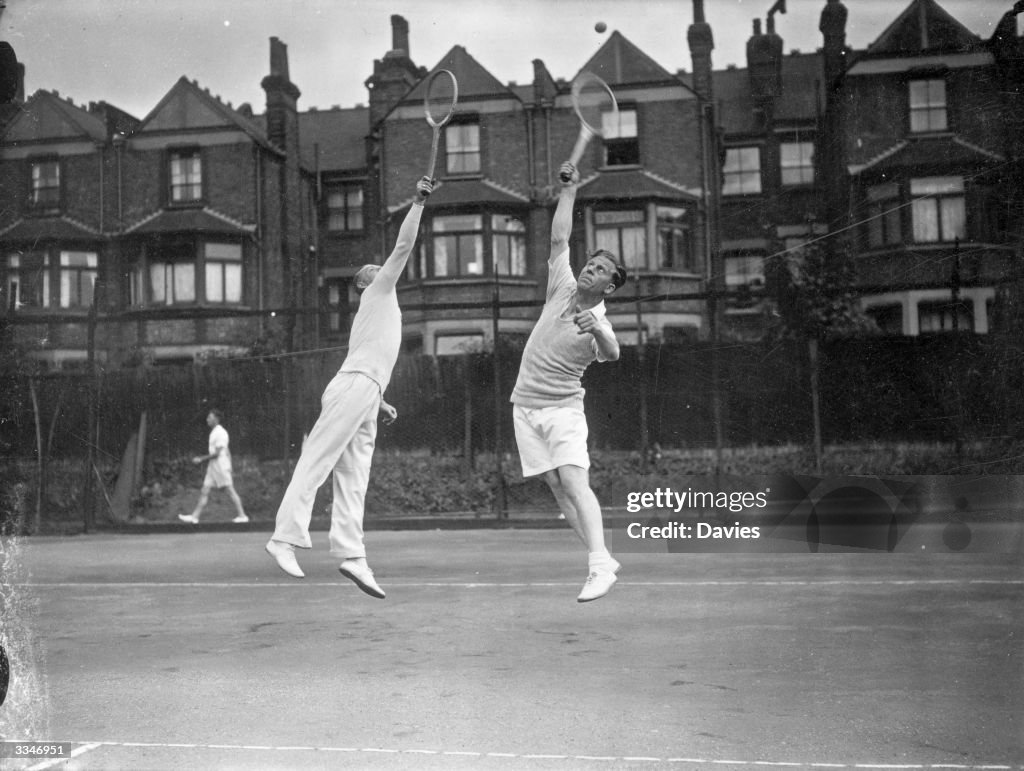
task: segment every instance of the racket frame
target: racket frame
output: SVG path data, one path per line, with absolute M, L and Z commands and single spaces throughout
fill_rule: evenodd
M 580 129 L 569 160 L 574 166 L 578 164 L 592 136 L 603 136 L 603 130 L 601 126 L 591 126 L 585 118 L 581 110 L 580 95 L 583 87 L 589 84 L 598 85 L 606 91 L 610 99 L 611 112 L 618 113 L 618 104 L 613 92 L 606 82 L 595 74 L 585 70 L 573 81 L 571 93 L 573 108 L 576 113 L 580 123 Z M 570 179 L 561 174 L 559 175 L 563 183 L 568 183 Z
M 430 158 L 426 175 L 428 179 L 432 180 L 436 164 L 441 129 L 448 123 L 454 113 L 458 100 L 458 82 L 454 74 L 450 70 L 440 69 L 431 74 L 427 82 L 426 92 L 424 96 L 424 110 L 426 121 L 431 127 L 433 132 Z M 450 78 L 452 86 L 452 104 L 446 115 L 439 121 L 435 120 L 430 111 L 430 103 L 431 87 L 436 80 L 444 75 Z

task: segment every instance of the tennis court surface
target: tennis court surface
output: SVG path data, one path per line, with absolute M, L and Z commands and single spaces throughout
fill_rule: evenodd
M 307 579 L 290 579 L 262 551 L 268 532 L 210 532 L 31 538 L 7 543 L 6 585 L 18 612 L 6 631 L 12 684 L 1 713 L 5 738 L 62 743 L 64 758 L 4 758 L 3 768 L 132 769 L 370 769 L 783 768 L 1024 768 L 1024 588 L 1019 529 L 1016 525 L 988 537 L 1004 547 L 987 549 L 980 533 L 962 553 L 941 553 L 937 533 L 909 533 L 895 553 L 622 553 L 620 581 L 606 598 L 582 606 L 574 600 L 585 577 L 585 554 L 568 529 L 369 532 L 369 557 L 388 599 L 374 601 L 338 574 L 323 532 L 313 533 L 315 549 L 298 555 Z

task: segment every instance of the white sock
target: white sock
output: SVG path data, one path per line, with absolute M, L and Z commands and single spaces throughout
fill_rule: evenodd
M 588 566 L 589 570 L 593 570 L 597 568 L 604 567 L 612 562 L 612 557 L 606 548 L 599 551 L 590 552 L 588 556 Z

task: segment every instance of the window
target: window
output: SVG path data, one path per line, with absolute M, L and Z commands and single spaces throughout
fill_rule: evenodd
M 756 302 L 751 294 L 751 290 L 763 288 L 765 284 L 764 267 L 764 256 L 759 252 L 740 251 L 724 255 L 724 266 L 726 290 L 736 294 L 728 300 L 728 306 L 732 308 L 745 308 L 750 307 Z
M 478 123 L 461 123 L 447 126 L 445 138 L 446 154 L 446 170 L 448 174 L 457 174 L 478 173 L 481 168 L 479 127 Z
M 179 150 L 170 152 L 170 202 L 175 203 L 190 203 L 202 200 L 202 166 L 199 150 Z
M 656 206 L 658 250 L 658 268 L 682 270 L 694 273 L 698 272 L 686 210 L 676 207 Z
M 949 242 L 964 238 L 966 229 L 964 187 L 964 180 L 959 177 L 930 177 L 911 180 L 913 231 L 914 241 L 918 243 Z
M 61 195 L 60 170 L 60 164 L 58 160 L 39 160 L 31 163 L 31 195 L 30 202 L 33 208 L 47 210 L 59 208 Z
M 756 147 L 727 148 L 725 163 L 723 169 L 723 195 L 753 194 L 760 193 L 762 189 L 760 167 L 760 148 Z
M 180 255 L 176 258 L 168 254 L 161 256 L 149 264 L 150 296 L 151 303 L 170 305 L 195 301 L 195 262 L 191 255 Z
M 482 215 L 447 215 L 432 218 L 433 248 L 433 257 L 430 275 L 434 277 L 463 276 L 479 276 L 484 274 Z
M 909 84 L 910 131 L 914 133 L 942 131 L 947 130 L 947 118 L 946 85 L 944 80 L 938 79 L 912 80 Z
M 240 244 L 234 243 L 181 240 L 155 244 L 149 247 L 146 258 L 137 263 L 132 273 L 130 288 L 130 302 L 131 306 L 154 305 L 173 305 L 197 303 L 221 305 L 242 303 L 244 299 L 243 249 Z
M 635 108 L 623 107 L 616 113 L 603 113 L 602 118 L 602 130 L 606 155 L 605 160 L 607 166 L 626 165 L 636 165 L 640 163 L 640 158 L 637 128 L 637 114 Z
M 785 187 L 801 186 L 813 184 L 814 179 L 813 157 L 814 149 L 813 142 L 782 142 L 780 148 L 781 183 Z
M 419 278 L 476 277 L 485 275 L 524 276 L 527 272 L 526 243 L 526 228 L 523 219 L 516 215 L 504 213 L 474 214 L 439 215 L 432 218 L 429 223 L 431 237 L 422 240 L 416 270 Z M 410 268 L 408 275 L 412 279 L 415 272 Z
M 525 226 L 522 220 L 515 217 L 503 215 L 492 215 L 491 220 L 493 258 L 495 271 L 498 275 L 513 276 L 525 276 L 527 271 L 526 264 Z
M 866 191 L 867 208 L 868 247 L 879 247 L 902 242 L 902 221 L 898 186 L 895 182 L 871 187 Z
M 903 331 L 903 316 L 902 307 L 899 303 L 873 306 L 866 308 L 865 312 L 875 323 L 878 328 L 883 334 L 892 335 L 900 335 Z
M 918 307 L 919 329 L 921 334 L 945 332 L 954 331 L 954 327 L 960 331 L 973 331 L 973 302 L 969 300 L 962 300 L 954 304 L 951 300 L 934 302 L 921 302 Z
M 349 184 L 328 190 L 326 202 L 327 208 L 327 229 L 332 232 L 361 231 L 363 227 L 363 188 L 361 184 Z
M 647 269 L 646 248 L 646 234 L 645 215 L 643 210 L 623 210 L 619 211 L 594 211 L 595 249 L 605 249 L 616 255 L 621 263 L 628 269 Z
M 97 275 L 98 256 L 93 252 L 80 252 L 62 251 L 60 255 L 60 308 L 90 308 L 93 302 L 95 282 Z
M 242 299 L 242 249 L 240 244 L 220 243 L 205 243 L 205 295 L 207 302 L 220 304 L 227 303 L 240 303 Z
M 340 334 L 346 332 L 349 313 L 348 294 L 348 283 L 345 279 L 335 278 L 325 279 L 326 307 L 325 322 L 328 333 L 333 334 Z
M 47 253 L 42 251 L 17 253 L 8 255 L 6 262 L 6 277 L 5 281 L 8 309 L 13 312 L 25 308 L 50 308 L 50 288 L 49 261 Z

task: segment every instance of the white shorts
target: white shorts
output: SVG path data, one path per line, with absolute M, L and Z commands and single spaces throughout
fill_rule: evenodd
M 233 486 L 233 476 L 231 470 L 225 470 L 214 462 L 208 463 L 203 485 L 205 487 L 218 489 Z
M 524 477 L 534 476 L 567 465 L 573 465 L 588 470 L 590 463 L 587 445 L 588 429 L 583 409 L 578 407 L 557 407 L 527 408 L 516 404 L 513 409 L 514 427 Z

